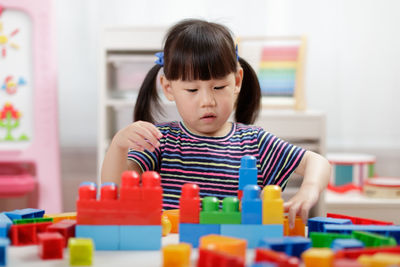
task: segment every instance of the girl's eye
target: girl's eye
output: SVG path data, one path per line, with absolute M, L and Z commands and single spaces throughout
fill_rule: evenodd
M 218 87 L 214 87 L 215 90 L 220 90 L 226 87 L 224 86 L 220 86 Z
M 185 90 L 192 93 L 197 91 L 197 89 L 187 89 Z

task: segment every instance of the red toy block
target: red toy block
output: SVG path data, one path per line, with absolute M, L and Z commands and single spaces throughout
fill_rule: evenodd
M 196 184 L 192 184 L 188 183 L 183 185 L 182 188 L 180 202 L 180 223 L 190 223 L 197 224 L 199 223 L 200 205 L 200 198 L 199 194 L 200 190 L 199 186 Z
M 94 225 L 161 225 L 162 199 L 161 176 L 156 172 L 144 172 L 142 175 L 142 186 L 139 185 L 140 180 L 139 176 L 136 172 L 128 171 L 122 174 L 122 178 L 120 196 L 118 200 L 118 190 L 115 184 L 111 183 L 106 183 L 102 185 L 101 190 L 100 199 L 96 200 L 96 187 L 94 183 L 84 184 L 79 188 L 79 198 L 77 201 L 77 224 Z
M 11 240 L 12 245 L 20 246 L 27 245 L 37 244 L 38 240 L 37 239 L 37 234 L 39 233 L 46 232 L 47 228 L 51 225 L 52 225 L 52 222 L 43 222 L 41 223 L 18 224 L 16 224 L 12 225 L 10 229 L 9 235 Z
M 258 263 L 267 262 L 271 262 L 276 263 L 277 267 L 295 267 L 299 266 L 300 262 L 298 258 L 289 256 L 282 252 L 278 252 L 268 249 L 261 248 L 257 248 L 255 252 L 255 262 Z
M 397 246 L 393 247 L 388 247 L 374 248 L 354 249 L 350 249 L 340 250 L 336 252 L 335 257 L 335 258 L 339 259 L 341 258 L 352 259 L 356 259 L 361 255 L 372 255 L 380 252 L 389 253 L 393 253 L 400 254 L 400 246 Z
M 338 259 L 334 261 L 333 266 L 334 267 L 363 267 L 357 260 L 343 259 Z
M 39 256 L 43 259 L 62 259 L 63 257 L 63 252 L 65 240 L 63 236 L 59 233 L 53 232 L 55 233 L 48 232 L 44 232 L 46 233 L 41 233 L 37 235 L 39 246 Z
M 59 222 L 49 226 L 47 229 L 48 232 L 57 232 L 61 234 L 64 238 L 64 247 L 67 247 L 68 242 L 69 238 L 74 237 L 75 237 L 75 232 L 76 220 L 63 220 Z
M 216 267 L 214 266 L 223 267 L 242 267 L 246 266 L 244 261 L 241 257 L 237 257 L 220 252 L 212 250 L 201 248 L 199 248 L 199 255 L 197 265 L 197 267 Z
M 339 214 L 329 213 L 328 212 L 326 217 L 344 219 L 349 219 L 351 220 L 353 224 L 362 225 L 393 225 L 394 223 L 392 222 L 376 220 L 364 218 L 357 217 Z

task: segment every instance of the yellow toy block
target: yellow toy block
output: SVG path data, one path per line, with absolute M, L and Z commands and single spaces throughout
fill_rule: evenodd
M 171 231 L 172 226 L 171 222 L 167 216 L 163 214 L 161 218 L 162 230 L 162 236 L 167 236 Z
M 170 221 L 172 225 L 171 232 L 172 233 L 179 233 L 179 209 L 172 209 L 170 210 L 165 210 L 163 213 L 163 215 L 166 215 Z
M 211 234 L 212 235 L 207 235 L 200 238 L 199 244 L 199 248 L 203 248 L 217 251 L 226 253 L 226 254 L 242 258 L 244 261 L 246 258 L 246 254 L 247 240 L 219 235 Z
M 281 187 L 274 185 L 268 185 L 264 187 L 262 194 L 262 224 L 283 224 L 284 214 L 283 204 L 283 200 L 281 197 Z
M 327 248 L 311 248 L 307 250 L 302 254 L 302 258 L 306 267 L 332 267 L 333 265 L 334 257 L 334 253 L 331 249 Z
M 67 219 L 72 220 L 76 220 L 76 212 L 65 212 L 67 213 L 51 214 L 44 214 L 43 218 L 53 218 L 53 223 L 56 223 L 63 220 Z
M 163 256 L 163 267 L 190 267 L 191 245 L 186 243 L 180 243 L 178 244 L 173 244 L 167 245 L 162 248 Z
M 284 229 L 284 236 L 305 236 L 305 225 L 302 220 L 301 217 L 297 216 L 296 216 L 295 220 L 295 224 L 293 229 L 290 229 L 289 225 L 288 216 L 285 216 L 284 219 L 284 225 L 283 223 Z
M 92 265 L 93 259 L 94 244 L 92 239 L 88 238 L 70 238 L 68 242 L 69 253 L 70 257 L 70 265 L 73 266 L 78 266 L 85 265 L 87 266 Z
M 373 255 L 361 255 L 357 260 L 362 266 L 367 267 L 377 267 L 396 266 L 400 266 L 400 256 L 399 254 L 385 253 L 377 253 Z

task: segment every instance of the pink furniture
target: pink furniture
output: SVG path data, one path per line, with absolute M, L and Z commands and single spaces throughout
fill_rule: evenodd
M 21 66 L 21 73 L 28 67 L 29 73 L 27 81 L 22 80 L 18 84 L 24 86 L 12 95 L 6 95 L 4 90 L 0 90 L 0 109 L 5 105 L 4 98 L 11 102 L 13 106 L 22 110 L 19 127 L 29 126 L 23 135 L 17 132 L 19 139 L 12 140 L 5 138 L 2 131 L 0 138 L 0 197 L 5 197 L 25 195 L 29 195 L 30 207 L 43 209 L 48 213 L 61 213 L 62 207 L 58 130 L 57 95 L 57 78 L 51 17 L 53 13 L 51 0 L 0 0 L 0 20 L 2 31 L 0 31 L 0 88 L 2 78 L 13 72 L 14 77 L 18 77 L 18 66 Z M 29 19 L 24 19 L 30 26 L 18 28 L 14 31 L 10 31 L 10 24 L 16 21 L 9 19 L 12 12 L 18 12 Z M 29 32 L 27 39 L 30 43 L 24 43 L 24 31 Z M 25 53 L 28 61 L 24 62 L 21 58 Z M 26 99 L 28 99 L 30 106 L 27 111 Z M 28 94 L 28 97 L 23 97 L 22 94 Z

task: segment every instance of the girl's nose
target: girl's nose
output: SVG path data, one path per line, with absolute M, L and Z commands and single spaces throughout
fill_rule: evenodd
M 215 98 L 213 92 L 207 91 L 209 90 L 204 90 L 202 94 L 201 95 L 201 105 L 204 106 L 214 106 L 216 103 Z

